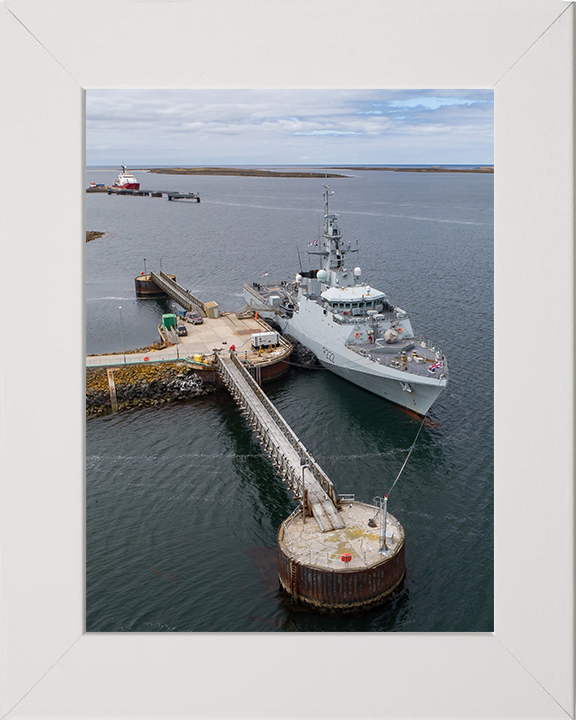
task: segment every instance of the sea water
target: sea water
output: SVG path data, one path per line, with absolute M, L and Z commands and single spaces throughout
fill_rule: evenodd
M 391 302 L 409 312 L 415 333 L 433 341 L 449 358 L 450 384 L 433 406 L 408 463 L 389 499 L 389 510 L 406 530 L 406 580 L 392 598 L 379 608 L 349 615 L 325 614 L 293 606 L 279 590 L 276 568 L 276 532 L 295 505 L 231 398 L 224 391 L 187 402 L 87 419 L 86 449 L 86 611 L 88 631 L 218 632 L 323 631 L 485 632 L 493 630 L 493 176 L 488 174 L 351 171 L 349 178 L 331 180 L 330 210 L 339 214 L 344 239 L 351 242 L 350 266 L 361 266 L 363 280 L 387 293 Z M 215 300 L 224 311 L 243 306 L 242 283 L 290 278 L 299 270 L 318 267 L 316 258 L 305 251 L 322 226 L 324 179 L 157 175 L 135 171 L 142 188 L 201 193 L 201 204 L 156 198 L 87 194 L 87 230 L 105 231 L 105 236 L 86 245 L 86 353 L 118 352 L 154 343 L 161 314 L 177 309 L 170 300 L 136 299 L 133 279 L 146 269 L 176 274 L 178 282 L 204 301 Z M 265 391 L 341 493 L 352 493 L 367 503 L 389 491 L 416 436 L 421 422 L 409 413 L 325 371 L 294 368 Z M 90 170 L 86 179 L 111 185 L 117 172 Z

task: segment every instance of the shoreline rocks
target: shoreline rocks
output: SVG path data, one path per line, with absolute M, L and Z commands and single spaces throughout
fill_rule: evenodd
M 215 392 L 215 372 L 205 371 L 197 371 L 184 362 L 175 362 L 158 365 L 142 365 L 114 368 L 114 380 L 118 411 L 127 409 L 148 407 L 178 401 L 183 401 Z M 108 382 L 107 368 L 86 368 L 86 417 L 112 413 L 109 383 Z

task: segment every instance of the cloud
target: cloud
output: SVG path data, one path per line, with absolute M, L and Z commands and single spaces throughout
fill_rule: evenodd
M 324 129 L 326 130 L 315 130 L 308 132 L 299 132 L 293 133 L 297 136 L 332 135 L 332 136 L 351 135 L 358 135 L 362 133 L 351 131 L 343 131 Z
M 488 102 L 484 100 L 476 100 L 454 97 L 418 97 L 414 98 L 409 98 L 401 100 L 392 100 L 387 104 L 393 108 L 410 108 L 423 107 L 429 109 L 435 110 L 443 106 L 452 106 L 456 105 L 465 106 L 469 106 L 478 102 Z
M 184 90 L 87 90 L 86 135 L 88 164 L 236 164 L 286 164 L 305 156 L 311 164 L 376 163 L 491 163 L 493 155 L 493 92 L 480 90 Z

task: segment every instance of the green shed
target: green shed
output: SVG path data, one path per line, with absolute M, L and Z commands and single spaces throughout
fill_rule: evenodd
M 162 327 L 168 329 L 173 329 L 177 327 L 177 315 L 170 313 L 172 314 L 166 314 L 162 315 Z

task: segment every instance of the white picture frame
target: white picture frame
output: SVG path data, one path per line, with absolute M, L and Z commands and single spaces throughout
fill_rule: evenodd
M 3 253 L 3 348 L 0 354 L 0 447 L 2 455 L 1 513 L 0 717 L 313 717 L 574 718 L 574 504 L 573 481 L 574 409 L 574 67 L 574 6 L 561 0 L 357 0 L 305 2 L 295 0 L 5 0 L 0 6 L 1 128 L 0 219 Z M 486 634 L 209 634 L 85 634 L 84 629 L 84 269 L 84 90 L 113 87 L 286 88 L 299 87 L 494 88 L 496 121 L 495 184 L 495 463 L 495 632 Z M 133 54 L 134 62 L 118 61 L 122 47 Z

